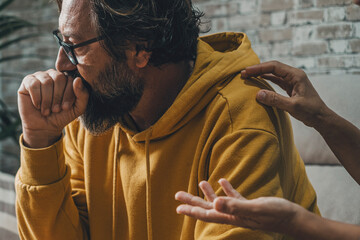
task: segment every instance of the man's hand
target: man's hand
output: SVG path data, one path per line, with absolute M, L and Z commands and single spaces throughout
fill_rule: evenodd
M 69 123 L 79 116 L 84 113 L 87 105 L 89 95 L 87 89 L 84 87 L 80 78 L 75 79 L 55 70 L 52 69 L 45 72 L 39 72 L 26 76 L 23 80 L 18 92 L 18 103 L 20 116 L 22 120 L 23 134 L 24 145 L 33 148 L 40 148 L 49 146 L 54 143 L 60 138 L 63 128 Z
M 246 199 L 232 187 L 230 183 L 225 179 L 221 179 L 219 182 L 227 197 L 217 197 L 209 183 L 203 180 L 199 185 L 205 196 L 207 201 L 201 198 L 185 192 L 179 192 L 175 194 L 175 199 L 185 203 L 177 207 L 177 213 L 196 218 L 203 221 L 210 222 L 228 224 L 247 228 L 286 233 L 299 212 L 305 211 L 303 208 L 282 198 L 270 197 L 263 197 L 251 200 Z
M 274 92 L 266 90 L 260 90 L 257 95 L 257 100 L 262 103 L 267 105 L 276 107 L 289 112 L 292 116 L 301 121 L 308 126 L 315 127 L 319 124 L 321 119 L 328 115 L 330 111 L 318 94 L 312 85 L 304 71 L 284 64 L 276 61 L 271 61 L 248 67 L 240 73 L 243 78 L 257 77 L 259 76 L 276 84 L 286 91 L 290 97 L 286 97 Z

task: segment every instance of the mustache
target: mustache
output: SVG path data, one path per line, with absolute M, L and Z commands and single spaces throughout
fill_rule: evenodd
M 74 79 L 78 77 L 82 80 L 83 85 L 85 86 L 89 93 L 92 92 L 92 88 L 89 83 L 85 80 L 77 70 L 72 70 L 74 71 L 69 71 L 65 72 L 65 75 L 72 77 Z

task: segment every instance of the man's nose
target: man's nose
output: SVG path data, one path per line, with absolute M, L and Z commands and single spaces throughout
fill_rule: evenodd
M 72 64 L 72 63 L 69 59 L 64 50 L 62 47 L 60 47 L 58 53 L 55 66 L 57 70 L 57 71 L 62 72 L 67 72 L 71 71 L 76 70 L 76 65 Z

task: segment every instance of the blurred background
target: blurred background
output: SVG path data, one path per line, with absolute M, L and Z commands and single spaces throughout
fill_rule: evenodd
M 275 59 L 296 67 L 303 68 L 309 75 L 339 75 L 339 81 L 342 75 L 360 74 L 360 8 L 352 3 L 352 0 L 193 0 L 194 5 L 205 13 L 202 29 L 210 29 L 209 34 L 224 31 L 239 31 L 247 33 L 254 49 L 262 61 L 266 61 Z M 57 26 L 58 11 L 55 3 L 48 0 L 0 0 L 3 7 L 0 11 L 0 98 L 5 104 L 0 103 L 0 171 L 15 174 L 19 166 L 19 149 L 17 139 L 21 129 L 18 121 L 16 100 L 17 90 L 24 76 L 37 71 L 54 68 L 58 47 L 52 36 L 52 32 Z M 15 16 L 19 20 L 27 20 L 22 25 L 18 22 L 10 22 L 14 18 L 9 16 Z M 15 41 L 11 45 L 6 43 L 18 38 L 24 38 L 20 41 Z

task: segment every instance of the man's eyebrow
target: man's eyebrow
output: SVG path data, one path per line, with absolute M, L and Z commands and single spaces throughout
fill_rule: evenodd
M 63 36 L 67 38 L 72 38 L 76 40 L 82 40 L 83 38 L 84 37 L 80 37 L 82 36 L 76 33 L 70 32 L 69 31 L 61 32 L 61 30 L 59 30 L 62 35 Z

